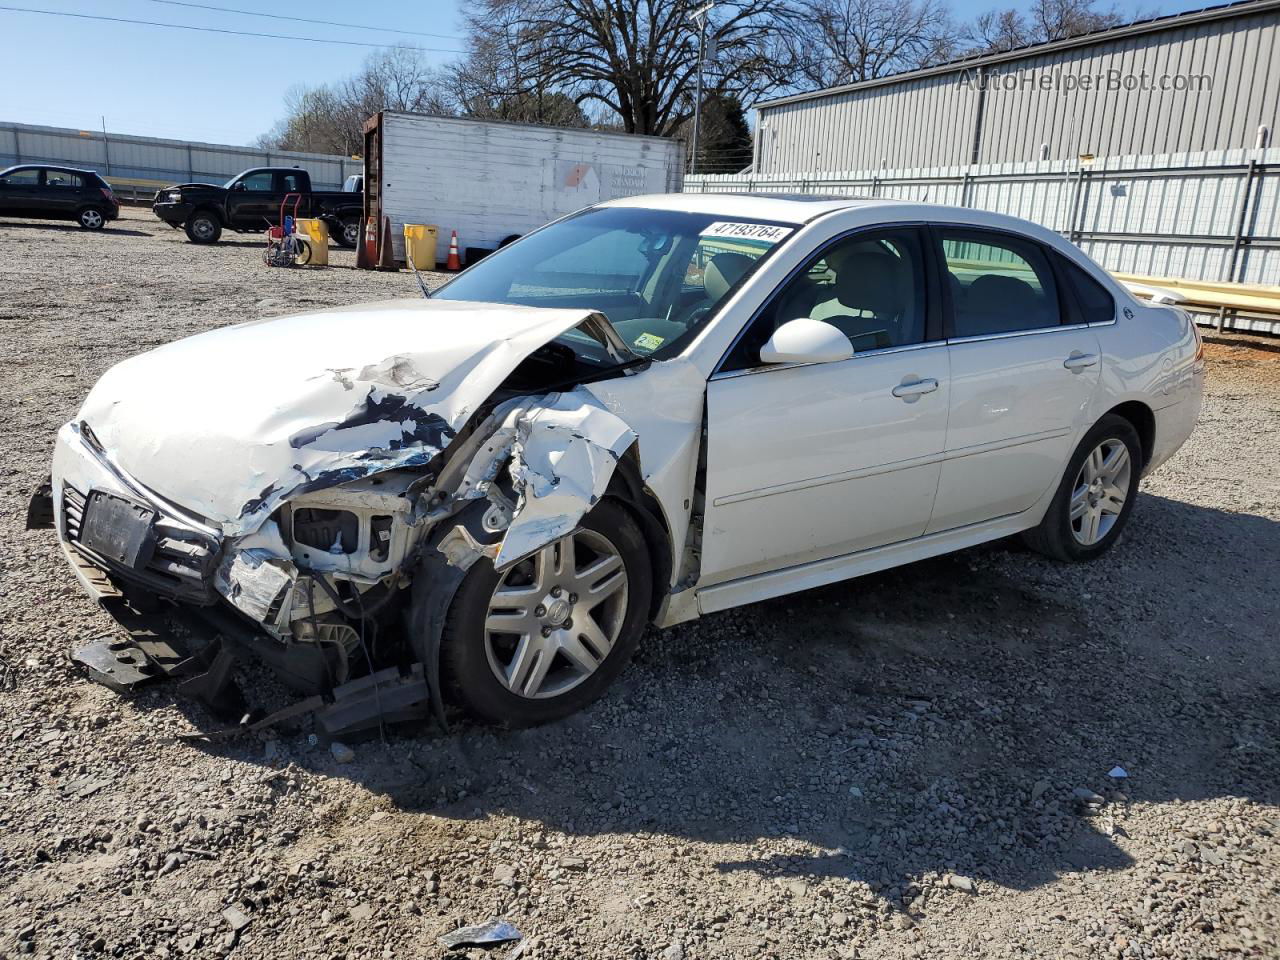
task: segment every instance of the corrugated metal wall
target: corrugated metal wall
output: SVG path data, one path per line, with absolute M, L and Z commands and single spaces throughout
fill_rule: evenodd
M 165 183 L 192 182 L 220 183 L 251 166 L 298 166 L 308 171 L 317 189 L 339 189 L 347 176 L 363 171 L 363 161 L 340 156 L 290 152 L 270 152 L 248 147 L 181 141 L 12 123 L 0 123 L 0 168 L 20 163 L 54 163 L 94 169 L 106 179 L 156 181 Z
M 960 165 L 912 170 L 869 170 L 832 176 L 686 176 L 684 190 L 691 192 L 787 192 L 886 197 L 972 207 L 1029 219 L 1067 236 L 1109 270 L 1150 276 L 1280 286 L 1280 148 L 1100 158 L 1087 167 L 1073 161 Z
M 1280 13 L 1273 9 L 1250 13 L 1246 10 L 1179 26 L 1176 18 L 1157 31 L 1106 38 L 1072 48 L 1032 51 L 983 67 L 1005 78 L 990 83 L 983 99 L 976 160 L 983 163 L 1073 158 L 1082 154 L 1116 156 L 1256 147 L 1259 126 L 1266 125 L 1274 138 L 1280 119 Z M 961 68 L 809 98 L 760 106 L 758 172 L 769 174 L 830 173 L 862 169 L 942 166 L 972 161 L 980 97 L 972 62 Z M 1159 90 L 1081 90 L 1079 77 L 1107 76 L 1111 70 L 1128 76 L 1208 77 L 1207 89 Z M 1064 76 L 1054 89 L 1042 89 L 1029 78 Z

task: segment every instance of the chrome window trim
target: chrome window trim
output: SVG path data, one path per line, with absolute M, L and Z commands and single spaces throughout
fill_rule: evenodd
M 852 363 L 862 358 L 902 353 L 947 346 L 947 340 L 936 340 L 919 343 L 855 352 L 853 356 L 844 360 L 819 362 L 767 364 L 745 369 L 728 371 L 719 370 L 710 377 L 709 382 L 776 371 L 810 367 L 829 366 Z
M 977 335 L 950 339 L 945 342 L 952 344 L 958 344 L 998 340 L 1064 331 L 1088 329 L 1091 325 L 1086 323 L 1081 324 L 1059 325 L 1031 328 L 1024 330 L 1004 332 L 996 334 Z

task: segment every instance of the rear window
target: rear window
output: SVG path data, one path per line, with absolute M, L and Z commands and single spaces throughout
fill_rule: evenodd
M 1108 322 L 1114 319 L 1116 306 L 1112 295 L 1097 281 L 1084 270 L 1063 256 L 1054 254 L 1060 278 L 1067 292 L 1067 307 L 1070 314 L 1068 323 L 1095 323 Z

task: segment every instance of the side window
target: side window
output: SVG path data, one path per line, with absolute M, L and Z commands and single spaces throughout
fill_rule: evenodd
M 3 175 L 3 182 L 12 186 L 25 186 L 29 187 L 38 185 L 41 171 L 34 169 L 23 169 L 9 172 Z
M 1067 320 L 1072 323 L 1094 323 L 1109 322 L 1115 318 L 1116 305 L 1113 297 L 1101 284 L 1080 267 L 1063 256 L 1054 253 L 1054 260 L 1057 266 L 1059 279 L 1068 294 L 1065 302 L 1072 315 Z
M 759 351 L 777 328 L 789 321 L 805 317 L 829 322 L 849 338 L 855 353 L 924 342 L 926 325 L 926 284 L 922 246 L 917 230 L 906 229 L 858 234 L 839 240 L 819 252 L 803 269 L 780 288 L 735 347 L 724 369 L 742 369 L 759 365 Z
M 280 192 L 290 193 L 288 192 L 298 193 L 302 192 L 301 177 L 297 174 L 291 173 L 281 174 L 281 179 Z
M 79 189 L 81 185 L 81 179 L 78 175 L 64 171 L 52 170 L 47 170 L 46 175 L 45 184 L 49 187 Z
M 273 173 L 269 171 L 262 171 L 244 177 L 238 182 L 242 185 L 241 189 L 250 192 L 273 192 Z
M 1045 254 L 1036 244 L 1016 237 L 983 231 L 961 231 L 943 228 L 940 233 L 953 315 L 953 337 L 966 337 L 1005 333 L 1056 326 L 1060 323 L 1057 295 L 1052 272 Z

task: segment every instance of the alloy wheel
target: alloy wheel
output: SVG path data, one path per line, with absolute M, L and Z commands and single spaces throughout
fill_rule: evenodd
M 494 675 L 508 691 L 531 700 L 559 696 L 584 682 L 604 663 L 620 634 L 627 611 L 629 577 L 618 549 L 602 534 L 584 528 L 549 545 L 510 568 L 500 578 L 489 603 L 484 626 L 486 655 Z
M 97 229 L 101 227 L 104 221 L 102 215 L 96 210 L 90 209 L 82 212 L 80 216 L 80 221 L 83 226 L 88 229 Z
M 1120 439 L 1108 438 L 1098 444 L 1085 459 L 1073 486 L 1069 506 L 1069 518 L 1073 536 L 1082 546 L 1092 546 L 1103 540 L 1115 525 L 1124 507 L 1131 481 L 1132 461 L 1127 447 Z

